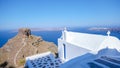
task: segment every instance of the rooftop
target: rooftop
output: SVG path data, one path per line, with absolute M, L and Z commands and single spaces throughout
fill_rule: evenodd
M 59 58 L 55 58 L 53 54 L 51 52 L 47 52 L 45 53 L 39 54 L 27 57 L 26 58 L 26 65 L 25 66 L 29 68 L 59 68 L 59 67 L 62 63 L 62 62 Z
M 78 56 L 78 57 L 71 60 L 67 62 L 60 66 L 60 68 L 79 68 L 77 67 L 82 68 L 120 68 L 120 52 L 115 49 L 106 48 L 101 50 L 97 53 L 99 54 L 96 54 L 88 53 L 82 56 Z

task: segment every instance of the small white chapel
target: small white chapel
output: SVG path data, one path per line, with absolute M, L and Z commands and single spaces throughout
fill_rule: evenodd
M 120 41 L 117 37 L 111 36 L 110 35 L 110 31 L 107 32 L 106 36 L 102 35 L 94 34 L 82 33 L 67 31 L 66 27 L 62 32 L 62 36 L 58 39 L 58 50 L 59 58 L 63 60 L 65 62 L 72 59 L 77 57 L 80 56 L 85 55 L 83 54 L 90 53 L 97 54 L 99 50 L 101 50 L 105 48 L 116 49 L 119 51 L 120 51 Z

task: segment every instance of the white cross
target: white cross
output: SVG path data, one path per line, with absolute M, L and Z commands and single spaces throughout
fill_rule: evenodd
M 108 29 L 107 34 L 109 37 L 111 32 L 109 30 Z

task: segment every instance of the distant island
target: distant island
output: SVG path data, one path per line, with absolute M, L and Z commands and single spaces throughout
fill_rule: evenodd
M 30 28 L 32 32 L 33 31 L 60 31 L 64 29 L 64 27 L 52 27 L 50 28 Z M 13 29 L 12 32 L 18 32 L 18 29 Z
M 88 28 L 88 30 L 92 30 L 101 31 L 109 31 L 107 30 L 115 32 L 120 32 L 120 27 L 110 27 L 112 28 L 108 27 L 109 28 L 103 27 L 92 27 Z

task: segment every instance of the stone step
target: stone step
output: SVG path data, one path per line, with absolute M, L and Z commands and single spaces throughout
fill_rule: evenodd
M 98 59 L 94 60 L 94 61 L 107 66 L 111 68 L 120 68 L 120 66 L 119 66 L 115 64 L 113 64 L 107 61 L 101 59 Z
M 111 62 L 116 63 L 120 65 L 120 61 L 106 56 L 101 56 L 102 59 L 107 60 Z
M 88 62 L 90 63 L 86 63 L 88 64 L 90 68 L 105 68 L 93 62 Z

